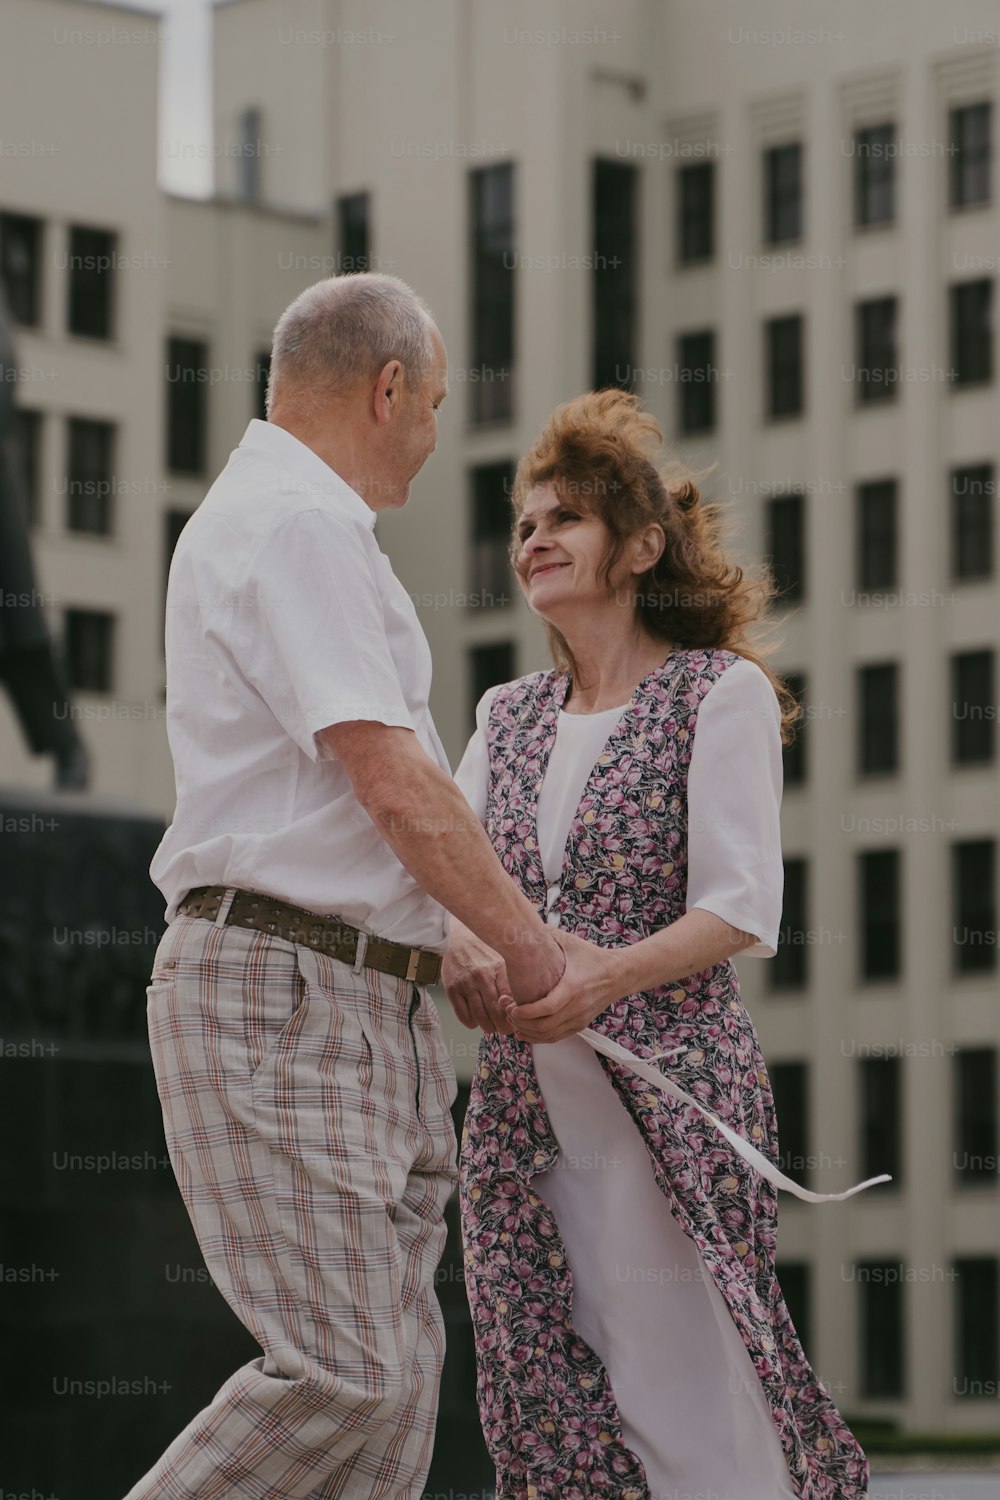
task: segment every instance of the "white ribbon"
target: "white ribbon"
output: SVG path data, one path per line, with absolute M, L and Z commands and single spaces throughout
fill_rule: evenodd
M 739 1156 L 775 1187 L 789 1192 L 804 1201 L 814 1203 L 843 1200 L 874 1185 L 892 1180 L 888 1174 L 881 1174 L 840 1192 L 820 1193 L 810 1191 L 786 1176 L 765 1157 L 724 1122 L 675 1084 L 658 1072 L 650 1062 L 635 1057 L 619 1044 L 604 1037 L 588 1026 L 577 1033 L 596 1051 L 626 1066 L 669 1098 L 694 1108 L 718 1130 Z M 673 1056 L 674 1052 L 686 1050 L 683 1046 L 659 1057 Z

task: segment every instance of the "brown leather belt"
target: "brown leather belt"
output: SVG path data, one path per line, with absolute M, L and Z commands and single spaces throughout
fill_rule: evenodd
M 361 964 L 421 986 L 436 983 L 440 975 L 442 959 L 440 954 L 420 948 L 413 948 L 382 938 L 366 934 L 336 917 L 324 917 L 319 914 L 253 891 L 237 889 L 223 924 L 254 929 L 321 952 L 350 965 L 356 962 L 359 937 L 366 937 Z M 215 921 L 228 888 L 220 885 L 190 889 L 177 908 L 176 914 Z

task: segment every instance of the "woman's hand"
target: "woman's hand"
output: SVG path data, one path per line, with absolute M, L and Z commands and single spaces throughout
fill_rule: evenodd
M 452 918 L 450 945 L 443 958 L 441 979 L 458 1019 L 468 1028 L 480 1027 L 486 1033 L 509 1033 L 514 1030 L 506 1015 L 507 1007 L 513 1003 L 504 961 L 499 955 L 456 919 Z
M 625 970 L 628 948 L 605 949 L 556 927 L 552 927 L 553 935 L 566 954 L 566 969 L 558 984 L 544 997 L 529 1004 L 518 1005 L 508 1004 L 507 1013 L 517 1037 L 532 1042 L 555 1042 L 583 1029 L 610 1004 L 621 996 L 632 992 Z

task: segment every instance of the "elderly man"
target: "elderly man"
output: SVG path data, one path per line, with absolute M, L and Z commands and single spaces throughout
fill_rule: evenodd
M 275 1500 L 420 1496 L 430 1462 L 444 1341 L 433 1281 L 445 1240 L 443 1209 L 455 1183 L 454 1076 L 428 987 L 438 976 L 450 912 L 477 935 L 499 982 L 472 1018 L 489 1029 L 509 1025 L 495 1009 L 498 993 L 526 1002 L 583 979 L 540 916 L 503 871 L 480 824 L 454 784 L 428 709 L 432 663 L 412 604 L 372 534 L 377 512 L 406 504 L 411 482 L 436 445 L 436 414 L 448 389 L 445 345 L 424 303 L 397 278 L 365 274 L 318 282 L 288 307 L 275 330 L 267 422 L 254 421 L 178 542 L 167 603 L 168 728 L 176 775 L 177 808 L 150 870 L 169 904 L 148 993 L 151 1046 L 171 1159 L 211 1276 L 264 1352 L 224 1385 L 130 1493 L 129 1500 Z

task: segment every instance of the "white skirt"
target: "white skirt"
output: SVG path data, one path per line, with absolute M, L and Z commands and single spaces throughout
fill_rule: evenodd
M 533 1046 L 535 1070 L 560 1154 L 557 1166 L 532 1178 L 531 1189 L 552 1208 L 573 1277 L 572 1325 L 604 1363 L 621 1418 L 624 1443 L 642 1460 L 653 1500 L 678 1500 L 701 1494 L 713 1500 L 796 1500 L 772 1413 L 738 1329 L 696 1246 L 675 1219 L 655 1179 L 646 1145 L 592 1047 L 575 1035 L 554 1043 Z

